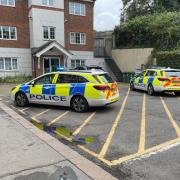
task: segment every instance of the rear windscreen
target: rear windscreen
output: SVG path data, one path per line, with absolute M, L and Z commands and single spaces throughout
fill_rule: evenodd
M 102 74 L 98 75 L 100 76 L 102 80 L 106 83 L 113 83 L 114 82 L 112 78 L 107 74 Z
M 167 77 L 180 77 L 180 71 L 165 71 Z

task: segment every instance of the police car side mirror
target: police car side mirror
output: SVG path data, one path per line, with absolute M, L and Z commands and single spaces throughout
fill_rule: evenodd
M 35 85 L 35 82 L 33 80 L 31 83 L 32 87 L 36 86 Z

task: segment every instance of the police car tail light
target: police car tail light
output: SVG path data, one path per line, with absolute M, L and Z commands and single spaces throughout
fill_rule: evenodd
M 94 86 L 93 86 L 96 90 L 105 91 L 105 90 L 109 90 L 111 88 L 109 86 L 105 85 L 96 85 Z
M 161 81 L 170 81 L 170 79 L 168 78 L 159 77 L 158 80 Z

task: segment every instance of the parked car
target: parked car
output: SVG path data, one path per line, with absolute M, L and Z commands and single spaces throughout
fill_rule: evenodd
M 14 101 L 16 105 L 21 107 L 26 106 L 30 103 L 43 104 L 65 106 L 70 106 L 74 111 L 79 112 L 85 112 L 89 107 L 94 106 L 104 106 L 115 102 L 119 100 L 119 91 L 116 82 L 112 80 L 112 79 L 107 72 L 91 71 L 93 72 L 87 71 L 78 72 L 76 71 L 61 71 L 59 72 L 48 73 L 34 79 L 27 83 L 21 84 L 17 86 L 12 89 L 11 97 L 13 101 Z
M 136 75 L 131 79 L 130 84 L 131 91 L 132 90 L 137 89 L 147 91 L 149 95 L 153 95 L 157 92 L 173 92 L 177 95 L 179 95 L 180 93 L 180 69 L 163 68 L 159 67 L 153 67 L 155 68 L 150 68 L 145 70 L 138 74 L 134 74 Z

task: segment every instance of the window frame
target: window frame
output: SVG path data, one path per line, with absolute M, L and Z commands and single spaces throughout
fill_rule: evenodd
M 0 6 L 15 7 L 16 5 L 16 0 L 11 0 L 13 1 L 13 5 L 9 4 L 9 0 L 7 0 L 7 4 L 2 4 L 2 1 L 0 0 Z
M 43 39 L 44 41 L 51 40 L 55 40 L 56 38 L 56 27 L 50 26 L 43 26 Z M 45 38 L 44 35 L 44 31 L 45 33 L 44 29 L 47 28 L 48 30 L 48 38 Z M 51 31 L 52 27 L 54 30 L 54 38 L 55 39 L 51 38 Z
M 53 74 L 47 74 L 37 78 L 37 79 L 34 80 L 34 86 L 35 84 L 35 86 L 38 85 L 45 85 L 43 84 L 48 85 L 55 84 L 53 82 L 56 75 L 55 73 Z M 46 84 L 47 83 L 37 84 L 37 81 L 46 77 L 47 76 L 52 76 L 52 82 L 50 83 L 48 83 Z M 31 82 L 29 83 L 32 83 L 33 81 Z
M 85 66 L 86 64 L 86 60 L 85 59 L 71 59 L 71 68 L 76 68 L 76 67 L 81 66 Z M 77 61 L 79 61 L 80 60 L 80 65 L 77 66 Z M 72 65 L 72 61 L 74 61 L 75 65 L 74 67 Z M 82 63 L 83 62 L 85 63 Z
M 87 11 L 86 4 L 84 3 L 75 2 L 71 1 L 70 3 L 69 1 L 69 13 L 70 15 L 79 16 L 86 16 L 87 12 L 85 11 Z M 79 7 L 79 12 L 78 13 L 76 12 L 77 8 L 76 10 L 77 6 L 79 6 L 78 9 Z M 84 8 L 84 13 L 83 10 L 83 6 Z
M 86 33 L 74 32 L 70 32 L 69 38 L 70 40 L 70 44 L 75 45 L 87 45 L 87 34 Z M 78 34 L 79 36 L 80 40 L 79 38 L 79 43 L 75 41 L 78 39 L 76 39 L 77 37 Z M 84 39 L 82 39 L 82 36 L 84 36 Z
M 44 4 L 44 2 L 43 4 L 44 0 L 42 0 L 42 4 L 43 6 L 50 7 L 54 7 L 55 5 L 55 0 L 52 0 L 52 3 L 53 1 L 53 5 L 50 5 L 50 2 L 51 0 L 46 0 L 47 2 L 47 4 Z
M 0 30 L 1 34 L 0 32 L 1 35 L 0 40 L 5 40 L 12 41 L 16 41 L 17 39 L 17 27 L 13 26 L 0 26 Z M 4 38 L 3 28 L 6 28 L 4 27 L 8 27 L 9 38 Z M 15 38 L 12 38 L 12 35 L 11 37 L 12 33 L 11 35 L 12 31 L 11 32 L 12 28 L 15 28 Z
M 2 58 L 3 62 L 3 69 L 0 69 L 0 73 L 2 71 L 10 71 L 8 72 L 14 71 L 18 71 L 19 69 L 18 62 L 18 58 L 14 57 L 0 57 L 1 60 Z M 11 65 L 10 63 L 11 67 L 10 68 L 12 69 L 6 69 L 6 60 L 8 59 L 12 60 L 10 61 Z M 16 68 L 17 66 L 16 70 L 13 65 L 13 60 L 16 60 Z
M 60 74 L 59 73 L 56 81 L 56 84 L 62 85 L 63 84 L 77 84 L 75 83 L 82 84 L 90 82 L 89 81 L 89 80 L 82 76 L 74 74 L 67 74 L 63 73 L 65 74 L 61 73 Z M 73 80 L 77 81 L 75 82 L 65 82 L 59 83 L 58 81 L 61 76 L 74 76 Z M 82 78 L 86 81 L 84 82 L 77 82 L 80 80 L 77 78 Z

